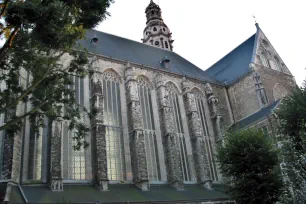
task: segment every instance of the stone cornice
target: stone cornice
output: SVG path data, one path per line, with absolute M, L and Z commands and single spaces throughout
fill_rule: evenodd
M 133 62 L 130 62 L 130 65 L 136 68 L 152 70 L 150 71 L 156 71 L 160 73 L 164 73 L 174 77 L 184 77 L 189 80 L 197 82 L 201 84 L 206 84 L 207 82 L 221 88 L 228 87 L 223 84 L 216 83 L 208 81 L 206 81 L 193 77 L 186 75 L 179 74 L 171 72 L 172 71 L 164 70 L 156 68 L 146 65 Z M 116 58 L 110 57 L 112 56 L 107 56 L 90 52 L 88 52 L 88 54 L 97 56 L 98 57 L 102 59 L 107 60 L 111 62 L 115 62 L 124 65 L 126 65 L 128 61 Z M 100 72 L 95 70 L 91 70 L 95 72 L 102 73 Z M 78 51 L 80 50 L 75 50 Z

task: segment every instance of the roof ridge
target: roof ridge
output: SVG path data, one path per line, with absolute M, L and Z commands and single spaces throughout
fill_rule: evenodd
M 252 35 L 251 36 L 241 43 L 236 47 L 229 52 L 221 58 L 216 62 L 210 66 L 210 67 L 205 70 L 206 71 L 207 71 L 212 68 L 215 66 L 213 65 L 215 65 L 227 56 L 237 49 L 246 42 L 256 35 L 256 33 Z
M 158 47 L 147 45 L 149 44 L 145 44 L 141 42 L 131 39 L 120 36 L 113 34 L 98 30 L 94 29 L 88 29 L 93 31 L 95 32 L 99 32 L 104 34 L 113 36 L 119 38 L 126 40 L 128 40 L 142 45 L 145 46 L 152 48 L 161 50 L 166 51 L 171 53 L 175 53 L 174 51 L 166 50 Z

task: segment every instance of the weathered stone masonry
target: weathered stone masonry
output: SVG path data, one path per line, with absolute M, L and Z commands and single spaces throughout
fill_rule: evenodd
M 133 178 L 134 183 L 141 189 L 145 191 L 149 189 L 148 182 L 148 177 L 146 156 L 145 141 L 143 129 L 143 125 L 141 111 L 139 95 L 137 85 L 137 74 L 134 72 L 132 67 L 128 67 L 125 72 L 126 85 L 127 103 L 129 116 L 130 146 L 131 150 L 131 154 L 134 159 L 132 160 Z
M 108 184 L 107 161 L 106 144 L 106 140 L 105 133 L 106 135 L 105 127 L 103 124 L 103 85 L 101 77 L 99 73 L 94 73 L 91 78 L 91 87 L 92 95 L 91 97 L 92 111 L 96 113 L 94 117 L 91 122 L 92 126 L 92 133 L 93 137 L 94 153 L 93 157 L 94 157 L 93 163 L 95 175 L 95 182 L 98 188 L 102 191 L 108 191 Z

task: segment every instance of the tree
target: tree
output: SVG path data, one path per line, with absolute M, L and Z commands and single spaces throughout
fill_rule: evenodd
M 272 144 L 269 139 L 260 132 L 251 129 L 249 130 L 245 130 L 227 133 L 223 145 L 217 148 L 217 159 L 220 165 L 221 172 L 227 179 L 230 187 L 228 192 L 231 198 L 239 204 L 249 203 L 250 204 L 268 204 L 276 202 L 281 191 L 282 182 L 276 168 L 278 164 L 278 155 L 276 150 L 274 150 Z
M 28 116 L 37 130 L 43 126 L 43 118 L 47 117 L 50 121 L 55 120 L 65 120 L 70 122 L 69 128 L 77 130 L 74 138 L 77 142 L 76 149 L 87 146 L 84 137 L 88 129 L 82 121 L 81 117 L 84 111 L 89 112 L 75 102 L 74 91 L 66 88 L 73 83 L 71 76 L 81 77 L 88 74 L 89 61 L 85 50 L 77 46 L 77 40 L 83 38 L 86 30 L 94 27 L 101 21 L 105 19 L 108 14 L 106 10 L 110 5 L 113 0 L 92 0 L 88 1 L 80 0 L 5 0 L 0 3 L 0 16 L 3 23 L 0 24 L 0 36 L 6 40 L 0 51 L 0 81 L 2 85 L 0 92 L 0 114 L 4 114 L 6 119 L 5 124 L 0 127 L 0 131 L 5 130 L 7 134 L 14 135 L 20 130 L 25 118 Z M 25 111 L 18 111 L 22 104 L 31 104 L 32 108 Z M 69 62 L 66 66 L 60 61 L 69 58 Z
M 276 112 L 280 122 L 280 127 L 279 129 L 280 135 L 278 139 L 282 157 L 282 161 L 281 165 L 285 183 L 291 193 L 296 204 L 302 204 L 306 203 L 306 134 L 306 80 L 302 87 L 296 87 L 293 91 L 291 95 L 283 99 L 279 109 Z

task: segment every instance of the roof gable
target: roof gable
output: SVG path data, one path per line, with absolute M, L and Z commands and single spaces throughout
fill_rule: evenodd
M 102 32 L 94 30 L 87 30 L 85 38 L 82 40 L 78 41 L 78 43 L 82 48 L 86 48 L 89 52 L 126 61 L 129 61 L 133 63 L 141 64 L 158 69 L 168 71 L 185 76 L 199 79 L 199 80 L 211 82 L 221 84 L 217 80 L 210 76 L 204 71 L 174 52 L 169 51 L 158 48 L 134 41 Z M 165 69 L 162 65 L 160 61 L 166 57 L 170 60 L 170 69 Z M 99 43 L 91 43 L 90 40 L 95 36 L 99 39 Z
M 256 39 L 256 34 L 254 34 L 248 39 L 228 54 L 216 63 L 206 70 L 207 73 L 213 77 L 214 77 L 219 81 L 226 84 L 230 84 L 242 76 L 246 75 L 250 70 L 249 65 L 252 61 L 253 56 L 253 52 Z

